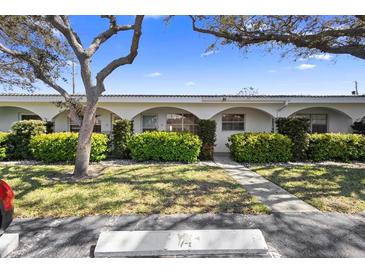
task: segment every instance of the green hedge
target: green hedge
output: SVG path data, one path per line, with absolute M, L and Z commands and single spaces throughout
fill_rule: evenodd
M 199 119 L 199 126 L 198 135 L 199 137 L 202 141 L 202 146 L 199 158 L 202 160 L 213 160 L 213 156 L 215 143 L 216 139 L 216 121 L 214 120 L 205 120 L 201 119 L 200 121 Z
M 130 151 L 128 147 L 128 143 L 132 137 L 133 135 L 133 121 L 128 120 L 124 119 L 119 119 L 114 121 L 113 126 L 113 154 L 114 156 L 119 158 L 126 159 L 130 158 Z
M 75 160 L 78 137 L 78 133 L 53 133 L 51 134 L 44 134 L 33 137 L 30 142 L 30 148 L 35 159 L 46 162 L 61 162 L 66 161 L 70 162 Z M 92 142 L 90 160 L 94 162 L 97 162 L 106 158 L 108 150 L 108 137 L 104 134 L 100 134 L 92 133 Z
M 7 158 L 7 153 L 6 155 L 7 147 L 7 142 L 9 134 L 10 133 L 0 132 L 0 160 L 3 160 Z
M 252 162 L 256 163 L 279 162 L 286 162 L 292 159 L 292 142 L 289 137 L 281 134 L 275 133 L 239 133 L 230 136 L 228 146 L 230 150 L 232 156 L 235 161 L 240 162 Z
M 128 144 L 129 150 L 130 148 L 132 158 L 139 161 L 153 160 L 160 161 L 196 162 L 198 159 L 202 143 L 198 136 L 187 132 L 178 133 L 176 132 L 162 132 L 154 131 L 152 132 L 146 132 L 139 134 L 133 136 Z
M 310 127 L 310 123 L 309 119 L 304 118 L 292 117 L 287 118 L 277 118 L 275 122 L 276 122 L 278 133 L 289 136 L 288 137 L 292 140 L 293 144 L 292 151 L 294 160 L 305 160 L 307 156 L 306 151 L 308 147 L 309 140 L 308 134 Z
M 31 139 L 35 136 L 46 133 L 46 126 L 44 121 L 36 120 L 22 120 L 24 121 L 19 121 L 12 124 L 11 128 L 11 132 L 7 139 L 7 151 L 6 149 L 7 158 L 17 160 L 28 159 L 32 159 L 32 154 L 29 148 L 29 144 Z
M 309 139 L 309 145 L 307 153 L 309 160 L 316 161 L 334 160 L 343 161 L 358 160 L 362 161 L 365 160 L 365 136 L 357 134 L 325 133 L 327 134 L 310 134 Z

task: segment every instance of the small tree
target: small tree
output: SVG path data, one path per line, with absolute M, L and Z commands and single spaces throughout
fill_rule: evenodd
M 286 135 L 292 140 L 293 146 L 293 158 L 296 160 L 302 160 L 306 159 L 306 152 L 309 142 L 308 135 L 310 124 L 309 120 L 305 118 L 298 118 L 291 117 L 287 118 L 276 118 L 276 122 L 278 133 Z
M 133 121 L 128 120 L 124 119 L 119 119 L 114 121 L 113 126 L 113 155 L 119 158 L 126 159 L 130 158 L 130 151 L 128 147 L 128 143 L 131 139 L 133 135 Z
M 109 15 L 101 16 L 109 21 L 109 26 L 93 38 L 92 42 L 88 47 L 84 46 L 79 36 L 73 28 L 68 16 L 0 16 L 0 60 L 8 64 L 13 62 L 15 66 L 7 65 L 6 68 L 10 75 L 5 81 L 12 85 L 12 79 L 20 80 L 26 77 L 25 88 L 34 83 L 35 79 L 40 80 L 61 94 L 68 105 L 70 110 L 70 118 L 80 125 L 74 173 L 74 177 L 78 178 L 87 176 L 91 149 L 91 136 L 96 119 L 96 106 L 100 97 L 105 90 L 104 81 L 115 69 L 128 64 L 132 64 L 137 55 L 141 34 L 142 24 L 144 16 L 140 15 L 135 17 L 134 24 L 122 25 L 118 24 L 116 16 Z M 133 31 L 129 53 L 111 61 L 99 71 L 93 74 L 91 63 L 95 54 L 104 43 L 114 36 L 123 31 Z M 71 51 L 79 63 L 83 83 L 86 96 L 86 102 L 83 106 L 56 81 L 62 78 L 62 71 L 67 61 L 67 50 Z
M 213 160 L 213 156 L 215 143 L 216 139 L 216 121 L 212 120 L 207 120 L 201 119 L 198 124 L 199 126 L 198 135 L 202 141 L 202 146 L 199 158 L 202 160 Z

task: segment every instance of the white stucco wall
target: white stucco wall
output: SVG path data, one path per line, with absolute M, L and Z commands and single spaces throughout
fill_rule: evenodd
M 216 115 L 212 119 L 216 121 L 217 125 L 217 137 L 215 151 L 218 152 L 229 152 L 228 148 L 226 146 L 227 141 L 228 143 L 228 138 L 233 134 L 241 132 L 272 132 L 272 116 L 262 111 L 250 108 L 232 108 Z M 222 114 L 244 114 L 245 126 L 245 131 L 222 131 Z
M 111 132 L 112 130 L 112 112 L 109 111 L 104 109 L 97 109 L 96 115 L 101 124 L 101 131 L 107 133 Z M 53 120 L 55 124 L 55 131 L 58 132 L 69 131 L 69 124 L 70 124 L 68 116 L 66 111 L 64 111 L 56 116 Z
M 12 124 L 13 123 L 17 121 L 21 120 L 21 115 L 24 114 L 32 115 L 36 115 L 36 114 L 30 111 L 21 108 L 13 107 L 0 107 L 0 131 L 3 132 L 7 132 L 9 131 Z

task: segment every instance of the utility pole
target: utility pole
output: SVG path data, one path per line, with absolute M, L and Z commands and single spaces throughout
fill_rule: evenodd
M 356 90 L 352 91 L 352 95 L 359 95 L 358 90 L 358 83 L 355 79 L 354 84 L 355 82 L 355 89 Z

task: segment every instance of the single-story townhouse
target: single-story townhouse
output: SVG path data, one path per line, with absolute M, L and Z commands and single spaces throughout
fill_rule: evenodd
M 351 124 L 365 117 L 365 95 L 333 96 L 277 95 L 254 95 L 250 96 L 234 95 L 124 95 L 109 94 L 101 96 L 98 104 L 97 121 L 93 131 L 107 133 L 111 133 L 113 120 L 120 118 L 134 120 L 134 133 L 138 133 L 149 130 L 180 131 L 186 130 L 196 132 L 198 119 L 214 119 L 217 123 L 217 132 L 216 152 L 227 152 L 225 145 L 229 136 L 238 132 L 275 132 L 275 117 L 303 116 L 310 119 L 312 132 L 338 132 L 347 133 L 352 131 Z M 67 111 L 60 108 L 58 103 L 65 100 L 58 94 L 33 94 L 5 93 L 0 95 L 0 131 L 9 131 L 12 123 L 16 121 L 30 119 L 40 119 L 54 122 L 54 131 L 58 132 L 67 131 L 77 131 L 78 127 L 68 118 Z M 76 94 L 81 100 L 85 100 L 84 96 Z

